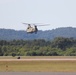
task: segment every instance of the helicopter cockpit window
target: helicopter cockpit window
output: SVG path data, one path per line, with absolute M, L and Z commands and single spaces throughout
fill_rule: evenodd
M 30 23 L 29 25 L 28 23 L 28 28 L 26 29 L 30 29 L 31 27 Z

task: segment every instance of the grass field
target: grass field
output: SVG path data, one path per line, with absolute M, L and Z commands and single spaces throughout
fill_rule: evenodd
M 55 60 L 57 61 L 0 61 L 0 72 L 7 72 L 5 71 L 10 72 L 76 72 L 76 60 L 74 61 L 72 61 L 68 60 L 70 61 L 65 60 L 61 61 Z M 39 57 L 40 59 L 43 58 L 52 58 L 50 59 L 55 58 L 66 58 L 64 57 Z M 30 59 L 35 58 L 39 58 L 37 57 L 20 57 L 25 59 L 29 58 Z M 76 57 L 65 57 L 68 58 L 76 58 Z M 8 57 L 9 59 L 13 57 Z M 4 59 L 7 57 L 3 57 Z M 16 59 L 16 57 L 13 58 Z
M 76 58 L 76 56 L 20 56 L 22 60 L 23 59 L 33 59 L 31 58 L 35 59 L 39 58 L 40 59 L 49 59 L 47 58 L 53 59 L 60 58 L 61 59 L 66 58 L 71 59 L 69 58 L 73 59 L 71 58 Z M 11 56 L 0 56 L 0 59 L 17 59 L 18 56 L 13 57 Z
M 11 71 L 14 72 L 12 71 L 17 72 L 76 72 L 76 61 L 0 61 L 0 72 L 6 71 L 11 72 Z

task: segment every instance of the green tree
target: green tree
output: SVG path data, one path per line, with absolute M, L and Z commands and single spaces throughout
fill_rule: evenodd
M 57 39 L 56 37 L 52 43 L 52 47 L 61 48 L 59 49 L 66 50 L 67 47 L 71 47 L 73 44 L 73 40 L 69 39 L 69 38 L 57 37 Z

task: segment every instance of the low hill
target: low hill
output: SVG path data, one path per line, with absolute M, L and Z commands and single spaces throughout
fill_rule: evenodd
M 27 34 L 26 31 L 20 31 L 9 29 L 0 29 L 0 40 L 14 40 L 12 39 L 20 40 L 21 39 L 26 40 L 39 39 L 51 40 L 55 38 L 56 37 L 65 37 L 72 38 L 70 37 L 76 38 L 76 28 L 68 27 L 61 27 L 63 28 L 58 28 L 50 30 L 44 31 L 38 31 L 38 32 L 36 35 L 35 33 L 31 34 Z

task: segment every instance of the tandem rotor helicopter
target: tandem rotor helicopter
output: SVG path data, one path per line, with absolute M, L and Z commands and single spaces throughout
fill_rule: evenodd
M 38 31 L 37 25 L 38 26 L 46 26 L 51 24 L 41 24 L 29 23 L 21 23 L 29 26 L 27 27 L 26 32 L 29 33 L 37 33 Z

